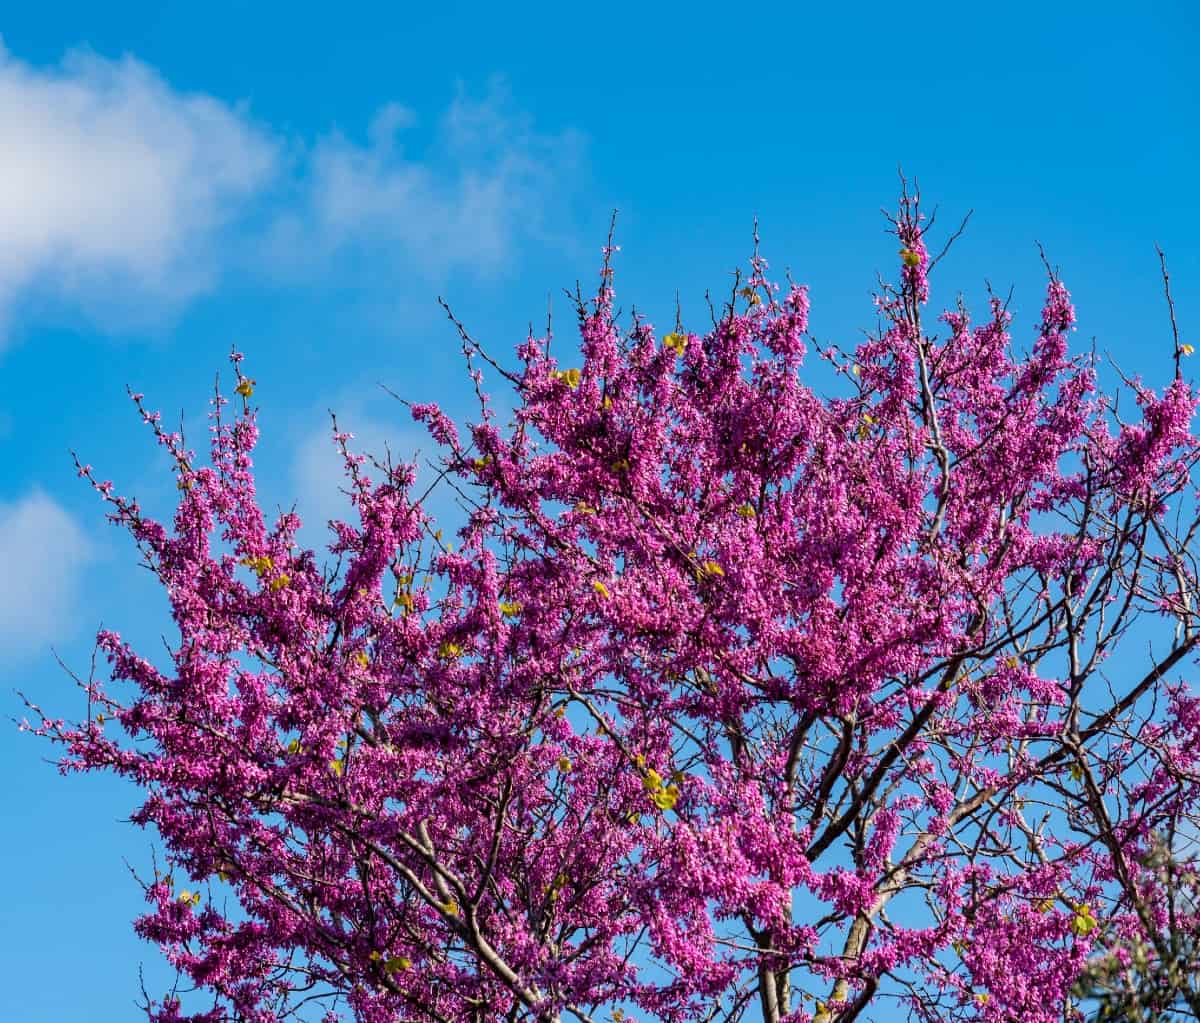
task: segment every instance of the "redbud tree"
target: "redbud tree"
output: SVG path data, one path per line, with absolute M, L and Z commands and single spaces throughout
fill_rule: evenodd
M 994 295 L 977 323 L 962 302 L 935 317 L 928 306 L 934 247 L 916 195 L 906 189 L 889 223 L 899 245 L 894 281 L 878 285 L 875 328 L 857 347 L 820 347 L 809 337 L 807 289 L 772 283 L 758 251 L 703 331 L 618 316 L 610 239 L 595 297 L 577 295 L 579 346 L 532 336 L 498 360 L 458 326 L 480 412 L 462 427 L 431 403 L 409 406 L 435 444 L 438 481 L 466 506 L 465 526 L 449 537 L 429 515 L 414 465 L 364 457 L 339 433 L 354 521 L 333 521 L 327 556 L 299 546 L 297 514 L 266 515 L 255 493 L 256 387 L 234 354 L 235 393 L 212 400 L 209 458 L 202 460 L 134 395 L 177 477 L 174 519 L 159 523 L 84 464 L 80 466 L 166 590 L 176 631 L 167 653 L 134 650 L 113 631 L 98 635 L 108 678 L 85 677 L 90 716 L 75 724 L 37 712 L 32 727 L 62 746 L 62 770 L 115 771 L 145 793 L 134 822 L 155 829 L 164 857 L 142 876 L 148 908 L 135 927 L 179 971 L 179 985 L 144 1002 L 154 1023 L 605 1021 L 1064 1021 L 1107 1010 L 1099 997 L 1143 976 L 1175 978 L 1145 1011 L 1198 1015 L 1194 841 L 1199 798 L 1200 702 L 1184 684 L 1199 642 L 1192 418 L 1198 398 L 1182 373 L 1191 348 L 1174 337 L 1173 380 L 1160 392 L 1131 379 L 1101 392 L 1096 358 L 1068 347 L 1075 311 L 1051 266 L 1040 322 L 1013 337 L 1007 303 Z M 484 391 L 484 371 L 510 393 L 502 414 Z

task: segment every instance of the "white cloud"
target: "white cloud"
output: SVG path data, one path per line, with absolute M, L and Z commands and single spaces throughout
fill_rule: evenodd
M 15 59 L 0 47 L 0 305 L 1 316 L 24 289 L 41 286 L 56 297 L 68 297 L 101 321 L 143 319 L 173 308 L 212 285 L 219 268 L 214 242 L 221 228 L 238 217 L 275 172 L 277 144 L 240 111 L 210 97 L 177 93 L 151 68 L 130 57 L 113 61 L 82 51 L 69 53 L 58 68 L 37 69 Z
M 301 191 L 301 206 L 283 215 L 276 224 L 269 248 L 275 266 L 311 270 L 349 250 L 364 250 L 383 258 L 386 267 L 437 276 L 456 268 L 491 273 L 512 262 L 514 243 L 522 239 L 551 237 L 567 182 L 581 165 L 582 139 L 573 131 L 551 136 L 535 132 L 529 118 L 513 109 L 502 86 L 493 81 L 484 100 L 474 101 L 461 92 L 442 118 L 427 147 L 417 158 L 404 148 L 405 133 L 416 128 L 415 114 L 396 104 L 385 105 L 371 121 L 366 145 L 358 145 L 337 132 L 320 140 L 310 152 Z
M 34 652 L 68 633 L 81 573 L 92 554 L 92 547 L 82 530 L 62 507 L 42 492 L 35 490 L 16 503 L 0 503 L 0 569 L 5 574 L 0 594 L 0 656 L 13 657 Z
M 129 56 L 114 60 L 81 50 L 69 52 L 57 67 L 32 66 L 13 57 L 0 45 L 0 348 L 9 333 L 16 303 L 27 298 L 52 307 L 64 302 L 104 328 L 149 325 L 169 318 L 196 296 L 216 287 L 224 272 L 250 278 L 393 287 L 406 276 L 439 277 L 452 270 L 491 274 L 512 265 L 517 242 L 565 238 L 561 203 L 581 162 L 582 143 L 578 134 L 539 134 L 494 80 L 481 101 L 460 92 L 440 119 L 423 132 L 414 113 L 395 103 L 378 110 L 361 144 L 334 130 L 309 141 L 256 123 L 243 106 L 173 88 L 155 69 Z

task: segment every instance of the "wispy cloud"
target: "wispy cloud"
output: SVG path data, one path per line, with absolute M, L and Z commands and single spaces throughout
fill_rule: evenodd
M 277 143 L 242 111 L 208 96 L 183 94 L 171 88 L 153 69 L 134 59 L 108 60 L 80 50 L 68 54 L 57 68 L 42 69 L 20 62 L 0 47 L 0 317 L 10 313 L 13 301 L 29 288 L 43 288 L 53 297 L 71 301 L 102 322 L 138 320 L 170 311 L 212 285 L 221 261 L 216 242 L 222 228 L 240 217 L 247 203 L 265 188 L 277 170 Z
M 37 652 L 52 641 L 71 634 L 70 624 L 82 573 L 92 555 L 92 547 L 82 530 L 62 507 L 42 492 L 35 490 L 14 503 L 0 503 L 0 565 L 4 565 L 4 586 L 0 588 L 0 658 L 12 659 Z
M 437 277 L 454 270 L 493 274 L 510 265 L 518 242 L 563 231 L 554 211 L 581 162 L 582 142 L 574 133 L 543 134 L 510 102 L 501 83 L 493 82 L 481 99 L 461 91 L 434 125 L 421 125 L 413 112 L 395 103 L 379 109 L 361 143 L 332 130 L 313 140 L 286 136 L 254 120 L 246 107 L 174 89 L 156 70 L 132 57 L 111 60 L 86 51 L 70 51 L 57 67 L 36 67 L 16 59 L 0 46 L 0 347 L 10 332 L 15 304 L 28 296 L 78 309 L 104 328 L 162 322 L 233 270 L 287 282 L 328 280 L 341 262 L 364 256 L 392 286 L 402 276 Z
M 547 239 L 562 211 L 559 207 L 582 163 L 583 139 L 572 130 L 551 136 L 536 132 L 529 117 L 514 108 L 501 82 L 494 80 L 482 100 L 459 93 L 419 153 L 405 147 L 406 138 L 416 134 L 417 115 L 396 103 L 384 106 L 371 121 L 365 144 L 356 143 L 336 132 L 312 146 L 302 173 L 299 204 L 279 217 L 271 238 L 272 261 L 278 266 L 314 269 L 348 251 L 366 252 L 385 261 L 386 268 L 436 277 L 455 268 L 492 273 L 513 262 L 515 243 L 530 238 Z

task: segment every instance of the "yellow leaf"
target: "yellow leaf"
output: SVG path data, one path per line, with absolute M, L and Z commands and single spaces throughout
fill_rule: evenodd
M 269 588 L 271 592 L 276 592 L 288 586 L 290 582 L 290 576 L 284 572 L 271 581 Z
M 744 519 L 756 518 L 756 512 L 754 506 L 748 502 L 739 506 L 737 510 L 737 514 Z
M 1191 344 L 1185 343 L 1180 346 L 1181 353 L 1186 356 L 1191 356 L 1195 351 L 1195 347 Z
M 574 506 L 574 510 L 578 513 L 588 515 L 595 514 L 596 510 L 585 502 L 579 502 Z
M 981 1005 L 986 1005 L 990 1000 L 990 995 L 985 992 L 980 992 L 975 995 L 975 1000 Z
M 362 651 L 356 652 L 355 659 L 356 663 L 361 667 L 366 668 L 370 663 L 368 655 Z
M 646 770 L 643 780 L 643 784 L 648 791 L 654 792 L 662 788 L 663 780 L 660 774 L 654 768 L 650 768 Z
M 1040 900 L 1034 905 L 1038 913 L 1044 914 L 1050 912 L 1054 907 L 1056 901 L 1052 898 L 1048 897 Z
M 705 574 L 711 576 L 718 576 L 723 577 L 725 573 L 718 562 L 710 560 L 703 563 L 702 568 Z
M 672 332 L 662 337 L 663 345 L 674 352 L 678 356 L 682 356 L 686 349 L 688 342 L 688 338 L 685 334 L 678 332 Z
M 502 601 L 499 605 L 500 613 L 506 616 L 513 617 L 519 615 L 522 609 L 521 603 L 514 601 Z
M 273 560 L 268 556 L 244 558 L 240 563 L 250 568 L 261 578 L 269 572 L 273 567 Z
M 398 592 L 393 601 L 393 606 L 400 608 L 406 611 L 411 611 L 414 606 L 413 596 L 407 592 Z
M 462 648 L 459 644 L 446 640 L 439 645 L 438 652 L 438 656 L 444 659 L 457 659 L 463 652 Z
M 338 758 L 330 762 L 330 767 L 334 774 L 340 777 L 344 772 L 344 758 Z
M 1074 781 L 1079 782 L 1083 780 L 1084 774 L 1083 770 L 1079 764 L 1075 762 L 1070 769 L 1070 776 Z
M 1093 916 L 1089 905 L 1083 903 L 1077 907 L 1070 925 L 1072 932 L 1077 936 L 1083 937 L 1089 934 L 1098 926 L 1098 922 Z
M 299 739 L 292 739 L 287 746 L 287 750 L 289 753 L 296 754 L 300 753 L 304 750 Z
M 411 968 L 411 960 L 403 956 L 389 956 L 383 965 L 384 972 L 390 975 L 405 971 Z
M 611 397 L 605 397 L 602 403 L 602 408 L 605 410 L 610 410 L 613 403 Z
M 242 378 L 234 391 L 244 398 L 249 398 L 254 392 L 255 381 L 249 378 Z
M 606 585 L 601 580 L 593 580 L 592 585 L 595 592 L 601 597 L 606 600 L 610 598 L 610 593 Z
M 375 962 L 379 961 L 383 958 L 381 953 L 377 950 L 373 950 L 369 956 L 370 961 Z
M 564 773 L 569 772 L 572 768 L 572 761 L 565 755 L 559 757 L 556 762 L 559 771 Z
M 916 267 L 920 262 L 920 255 L 913 250 L 906 247 L 900 249 L 899 253 L 902 259 L 903 263 L 906 267 Z
M 445 914 L 452 917 L 457 917 L 459 914 L 459 906 L 455 900 L 450 900 L 440 904 L 440 907 Z
M 678 800 L 679 790 L 676 785 L 672 784 L 652 794 L 652 798 L 657 807 L 661 810 L 672 810 Z

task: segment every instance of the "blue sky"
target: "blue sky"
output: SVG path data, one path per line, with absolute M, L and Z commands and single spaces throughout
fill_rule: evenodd
M 618 296 L 667 323 L 678 290 L 686 319 L 747 255 L 755 215 L 769 261 L 812 287 L 814 334 L 846 345 L 873 322 L 869 289 L 896 261 L 879 209 L 894 200 L 897 164 L 916 177 L 948 226 L 973 208 L 972 224 L 935 282 L 935 302 L 1015 286 L 1016 338 L 1029 338 L 1041 298 L 1039 239 L 1076 297 L 1079 334 L 1152 383 L 1166 378 L 1171 347 L 1153 242 L 1167 250 L 1184 338 L 1200 345 L 1200 211 L 1196 197 L 1199 15 L 1192 4 L 1034 4 L 524 5 L 520 14 L 494 4 L 356 5 L 47 2 L 9 7 L 0 21 L 0 494 L 0 687 L 5 715 L 21 716 L 17 688 L 63 717 L 82 709 L 50 649 L 83 672 L 99 622 L 152 644 L 163 627 L 163 601 L 121 537 L 105 527 L 96 498 L 72 475 L 69 448 L 160 513 L 174 496 L 161 459 L 123 395 L 127 383 L 202 436 L 206 398 L 233 342 L 245 351 L 263 409 L 262 480 L 267 497 L 320 519 L 336 508 L 336 465 L 326 441 L 329 407 L 370 446 L 412 450 L 418 435 L 378 385 L 464 413 L 470 408 L 453 333 L 434 301 L 440 293 L 493 352 L 518 342 L 555 292 L 564 324 L 571 318 L 560 289 L 594 276 L 611 208 L 619 208 Z M 140 961 L 152 989 L 164 976 L 155 950 L 136 942 L 127 923 L 141 905 L 122 860 L 145 867 L 150 840 L 119 821 L 136 805 L 134 792 L 105 778 L 60 778 L 43 760 L 50 750 L 12 728 L 0 731 L 0 760 L 11 787 L 0 818 L 0 962 L 9 1014 L 27 1023 L 131 1020 Z

